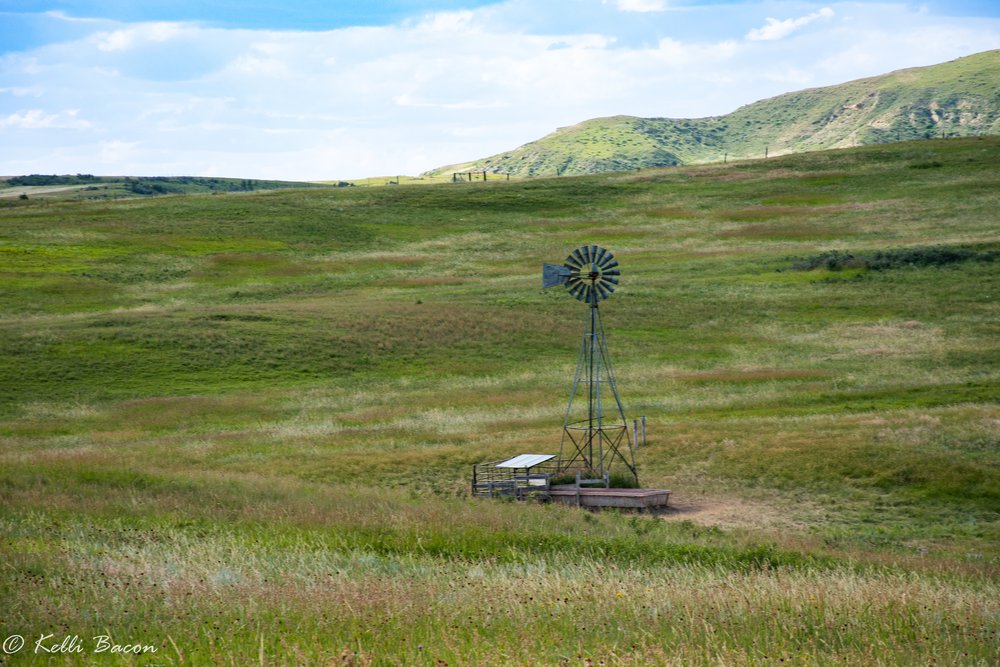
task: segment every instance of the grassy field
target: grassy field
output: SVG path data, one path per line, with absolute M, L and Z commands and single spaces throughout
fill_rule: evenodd
M 0 640 L 21 635 L 27 644 L 0 664 L 635 665 L 994 665 L 1000 653 L 1000 138 L 902 143 L 757 161 L 550 180 L 189 195 L 108 201 L 0 198 Z M 673 489 L 673 510 L 657 517 L 472 500 L 467 494 L 471 464 L 526 452 L 556 452 L 585 308 L 561 291 L 540 289 L 540 266 L 591 240 L 610 248 L 623 265 L 622 288 L 601 307 L 627 413 L 647 416 L 650 442 L 636 454 L 643 485 Z M 107 644 L 156 648 L 141 654 L 97 650 Z

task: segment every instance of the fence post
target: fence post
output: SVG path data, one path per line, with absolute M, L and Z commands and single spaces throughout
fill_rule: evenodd
M 644 447 L 646 444 L 646 418 L 644 415 L 641 417 L 642 433 L 642 443 Z

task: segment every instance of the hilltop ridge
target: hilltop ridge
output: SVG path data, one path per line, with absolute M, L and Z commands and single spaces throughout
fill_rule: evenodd
M 905 69 L 835 85 L 792 92 L 745 105 L 726 115 L 692 119 L 646 118 L 624 115 L 591 119 L 557 130 L 538 140 L 493 156 L 431 170 L 424 176 L 441 176 L 457 171 L 484 171 L 515 176 L 546 176 L 571 175 L 742 159 L 911 139 L 1000 133 L 1000 50 L 992 50 L 931 66 Z

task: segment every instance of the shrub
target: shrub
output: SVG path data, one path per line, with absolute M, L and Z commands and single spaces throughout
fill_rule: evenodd
M 637 477 L 630 472 L 611 472 L 609 483 L 611 488 L 639 488 L 639 483 Z
M 792 262 L 792 269 L 804 271 L 822 268 L 832 271 L 853 268 L 869 269 L 877 271 L 908 267 L 942 266 L 970 261 L 991 262 L 1000 258 L 1000 251 L 990 250 L 979 251 L 961 247 L 935 246 L 892 249 L 865 255 L 836 250 L 823 252 L 818 255 Z

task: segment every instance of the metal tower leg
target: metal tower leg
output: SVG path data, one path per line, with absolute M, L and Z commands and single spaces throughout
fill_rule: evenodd
M 615 380 L 597 302 L 591 303 L 590 313 L 581 342 L 575 374 L 565 415 L 560 457 L 566 470 L 581 469 L 590 477 L 602 477 L 616 466 L 623 466 L 637 479 L 632 440 Z M 587 384 L 587 402 L 585 415 L 574 409 L 580 383 Z M 611 411 L 606 415 L 601 386 L 609 389 L 615 403 Z

